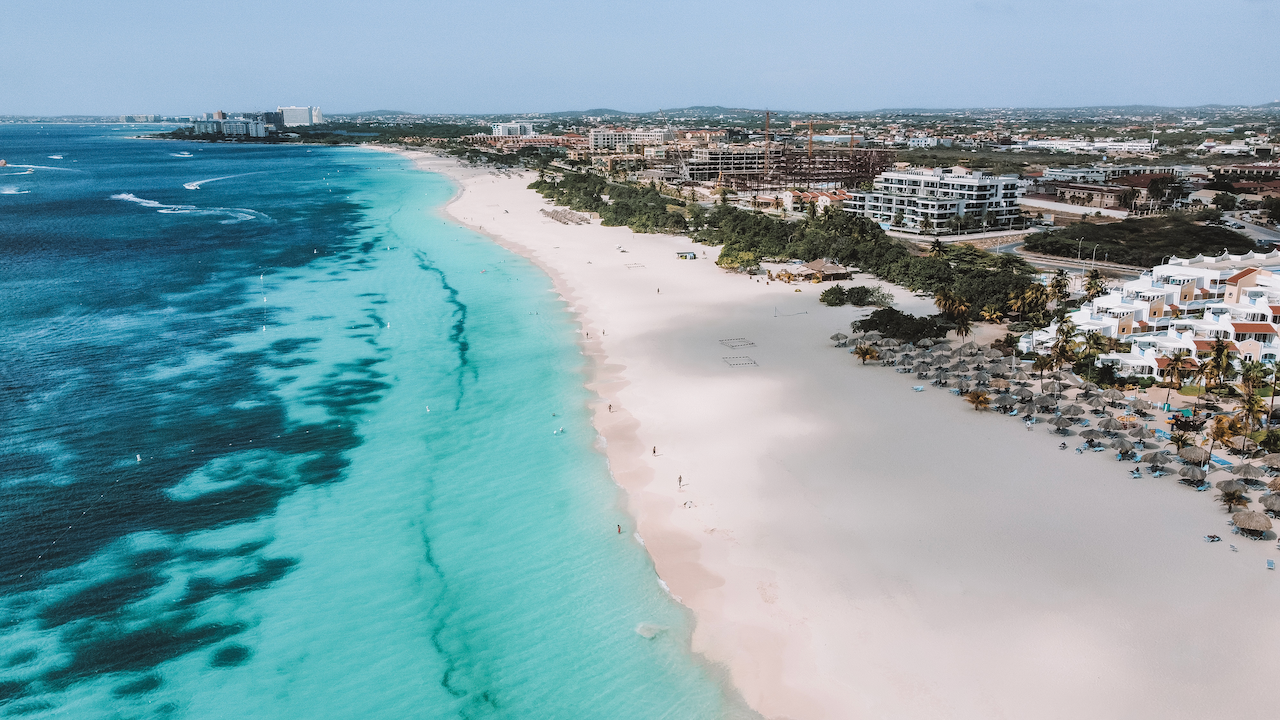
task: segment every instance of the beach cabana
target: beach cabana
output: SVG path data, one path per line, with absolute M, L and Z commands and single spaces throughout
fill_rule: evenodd
M 1261 513 L 1254 511 L 1243 511 L 1235 513 L 1232 517 L 1232 522 L 1242 535 L 1255 539 L 1262 539 L 1272 526 L 1271 520 Z

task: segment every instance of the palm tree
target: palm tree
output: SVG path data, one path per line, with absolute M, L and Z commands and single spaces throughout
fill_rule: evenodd
M 1175 449 L 1180 451 L 1184 448 L 1194 445 L 1194 439 L 1191 434 L 1184 432 L 1175 432 L 1170 434 L 1168 444 L 1173 445 Z
M 1055 273 L 1049 285 L 1050 292 L 1054 301 L 1060 304 L 1065 302 L 1070 299 L 1069 283 L 1069 279 L 1065 270 L 1059 269 Z
M 1058 326 L 1054 342 L 1050 349 L 1050 354 L 1054 367 L 1060 367 L 1066 364 L 1074 362 L 1076 358 L 1076 344 L 1075 337 L 1077 333 L 1077 327 L 1070 319 L 1064 319 Z
M 1260 418 L 1265 408 L 1264 400 L 1259 396 L 1249 391 L 1242 397 L 1240 403 L 1240 409 L 1236 417 L 1243 422 L 1246 433 L 1250 432 L 1256 427 L 1260 427 Z
M 1241 364 L 1240 373 L 1240 382 L 1243 393 L 1247 395 L 1253 393 L 1258 386 L 1262 385 L 1271 373 L 1270 369 L 1261 362 L 1253 361 L 1246 361 Z
M 1227 445 L 1231 439 L 1242 434 L 1242 429 L 1237 419 L 1224 415 L 1214 416 L 1214 422 L 1207 434 L 1210 457 L 1215 444 Z
M 979 311 L 980 318 L 984 321 L 998 324 L 1002 319 L 1003 315 L 997 306 L 992 304 L 988 304 Z
M 1032 364 L 1032 370 L 1039 373 L 1041 381 L 1042 380 L 1044 371 L 1053 368 L 1053 360 L 1050 356 L 1042 355 L 1037 355 Z
M 957 334 L 963 339 L 967 337 L 972 331 L 972 322 L 967 313 L 961 314 L 952 320 Z M 967 310 L 967 306 L 964 308 Z
M 990 405 L 990 399 L 986 391 L 976 390 L 966 395 L 966 399 L 971 403 L 976 411 L 982 411 L 988 409 Z
M 1173 352 L 1169 357 L 1169 362 L 1166 372 L 1166 376 L 1171 384 L 1166 397 L 1166 406 L 1168 405 L 1171 398 L 1172 389 L 1181 387 L 1183 364 L 1189 355 L 1189 351 L 1185 349 L 1180 349 Z
M 1243 489 L 1234 489 L 1222 491 L 1218 499 L 1226 506 L 1226 511 L 1229 513 L 1233 512 L 1234 507 L 1238 506 L 1242 508 L 1246 508 L 1249 501 L 1245 496 Z
M 1105 283 L 1100 272 L 1096 269 L 1092 269 L 1088 272 L 1085 287 L 1085 300 L 1091 300 L 1100 296 L 1105 291 Z
M 946 256 L 946 246 L 940 239 L 936 239 L 929 245 L 929 257 L 942 258 Z
M 878 351 L 873 347 L 867 344 L 857 345 L 854 351 L 855 356 L 861 360 L 864 366 L 868 360 L 874 360 L 879 358 Z

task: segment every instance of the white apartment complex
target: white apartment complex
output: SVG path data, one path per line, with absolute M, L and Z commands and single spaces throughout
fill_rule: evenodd
M 281 113 L 283 122 L 286 127 L 307 126 L 323 124 L 323 117 L 319 107 L 307 106 L 301 107 L 293 106 L 283 107 L 277 107 L 277 112 Z
M 1151 153 L 1160 142 L 1157 140 L 1097 141 L 1053 139 L 1047 140 L 1030 140 L 1025 143 L 1025 147 L 1055 151 L 1084 152 L 1108 152 Z
M 491 135 L 496 136 L 536 136 L 532 123 L 524 122 L 507 122 L 505 123 L 491 123 Z
M 1170 355 L 1180 350 L 1188 352 L 1187 369 L 1197 366 L 1219 339 L 1225 342 L 1237 361 L 1256 361 L 1275 365 L 1280 349 L 1280 252 L 1169 259 L 1141 277 L 1089 302 L 1068 316 L 1082 335 L 1095 332 L 1133 344 L 1129 352 L 1100 355 L 1099 363 L 1113 365 L 1119 375 L 1163 376 L 1168 371 Z M 1054 325 L 1023 337 L 1022 350 L 1042 349 L 1052 342 L 1058 326 Z
M 630 130 L 614 128 L 593 128 L 588 131 L 588 144 L 591 149 L 624 149 L 631 146 L 661 145 L 675 140 L 674 132 L 669 129 L 640 129 Z
M 871 191 L 850 191 L 849 198 L 843 201 L 844 210 L 890 225 L 900 215 L 900 227 L 907 231 L 929 232 L 943 229 L 951 219 L 958 216 L 981 222 L 985 215 L 987 226 L 1008 227 L 1021 215 L 1018 198 L 1023 193 L 1016 176 L 995 176 L 961 167 L 954 168 L 913 169 L 883 172 L 875 178 Z

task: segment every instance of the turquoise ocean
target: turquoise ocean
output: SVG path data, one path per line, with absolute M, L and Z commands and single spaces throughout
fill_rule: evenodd
M 523 259 L 446 219 L 441 210 L 457 188 L 445 177 L 415 170 L 400 156 L 354 148 L 205 144 L 133 139 L 145 126 L 0 125 L 0 338 L 0 716 L 38 718 L 717 718 L 737 714 L 724 687 L 689 651 L 690 617 L 663 589 L 625 513 L 590 421 L 577 330 L 547 277 Z

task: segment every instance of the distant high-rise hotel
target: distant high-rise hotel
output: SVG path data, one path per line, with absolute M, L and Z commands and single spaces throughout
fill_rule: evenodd
M 531 136 L 536 135 L 532 123 L 522 122 L 509 122 L 505 123 L 491 123 L 491 134 L 494 136 Z
M 283 124 L 287 127 L 318 125 L 324 123 L 320 108 L 308 106 L 298 107 L 289 107 L 278 107 L 277 112 L 281 113 L 283 120 Z

